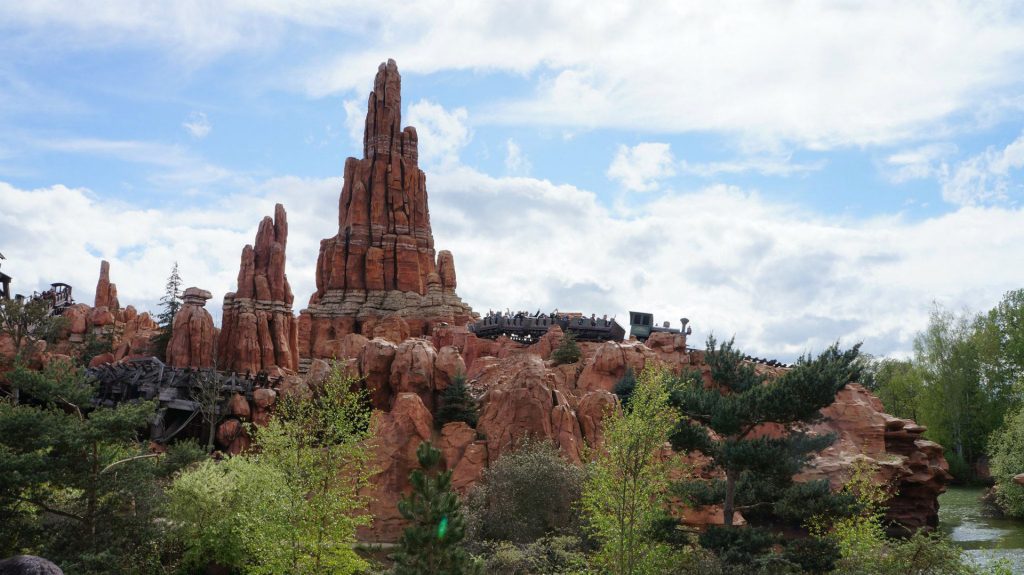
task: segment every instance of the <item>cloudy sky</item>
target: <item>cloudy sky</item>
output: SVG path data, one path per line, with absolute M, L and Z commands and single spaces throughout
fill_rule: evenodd
M 17 292 L 30 292 L 56 280 L 74 284 L 78 300 L 91 303 L 100 260 L 108 259 L 123 302 L 153 311 L 175 260 L 186 283 L 212 290 L 211 312 L 219 319 L 219 298 L 233 287 L 241 247 L 253 240 L 258 222 L 280 201 L 289 211 L 288 274 L 300 309 L 312 291 L 318 241 L 337 232 L 337 204 L 344 158 L 360 153 L 366 98 L 379 62 L 394 57 L 403 76 L 403 123 L 418 127 L 437 247 L 454 251 L 461 296 L 476 308 L 574 309 L 625 318 L 629 309 L 650 310 L 658 320 L 690 317 L 699 343 L 708 332 L 736 336 L 741 347 L 758 355 L 789 359 L 838 339 L 877 354 L 906 354 L 934 302 L 953 310 L 987 310 L 1008 290 L 1024 287 L 1024 13 L 1016 2 L 626 2 L 472 1 L 372 2 L 38 1 L 0 3 L 0 251 Z

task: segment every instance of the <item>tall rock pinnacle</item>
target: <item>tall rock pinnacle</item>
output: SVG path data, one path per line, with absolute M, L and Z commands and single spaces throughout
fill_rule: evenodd
M 436 258 L 428 208 L 425 173 L 418 167 L 418 145 L 415 127 L 401 128 L 401 78 L 394 60 L 390 60 L 378 68 L 373 91 L 369 94 L 364 136 L 364 159 L 347 158 L 344 169 L 344 183 L 339 202 L 339 230 L 336 236 L 322 240 L 316 271 L 316 290 L 299 319 L 299 352 L 303 358 L 333 358 L 336 341 L 349 332 L 371 336 L 380 319 L 394 314 L 409 324 L 411 335 L 425 334 L 434 323 L 469 320 L 473 312 L 454 292 L 454 262 L 449 252 L 440 265 Z M 441 266 L 452 283 L 446 285 L 437 271 Z
M 286 212 L 282 204 L 276 204 L 273 218 L 267 216 L 261 221 L 254 244 L 245 246 L 242 252 L 236 292 L 224 294 L 222 329 L 217 342 L 217 359 L 219 369 L 241 373 L 253 373 L 280 368 L 294 370 L 298 368 L 297 328 L 292 311 L 293 295 L 285 273 L 285 251 L 287 243 L 288 225 Z

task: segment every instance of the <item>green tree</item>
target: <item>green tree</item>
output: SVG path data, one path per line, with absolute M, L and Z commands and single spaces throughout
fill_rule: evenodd
M 1014 476 L 1024 473 L 1024 410 L 1019 409 L 1007 417 L 1003 425 L 992 435 L 988 450 L 991 472 L 996 484 L 994 491 L 997 503 L 1004 513 L 1013 517 L 1024 518 L 1024 487 L 1014 481 Z
M 351 574 L 366 569 L 367 563 L 352 550 L 357 526 L 369 524 L 365 497 L 360 494 L 373 472 L 366 440 L 370 437 L 370 411 L 364 394 L 352 392 L 356 382 L 336 368 L 314 397 L 285 396 L 276 404 L 275 415 L 265 427 L 250 427 L 254 437 L 254 451 L 230 458 L 226 463 L 209 463 L 179 475 L 172 486 L 168 514 L 176 528 L 176 539 L 184 544 L 186 559 L 196 568 L 211 560 L 253 574 Z
M 887 412 L 898 417 L 920 421 L 920 401 L 924 391 L 924 383 L 921 374 L 912 361 L 888 358 L 872 362 L 870 367 L 873 374 L 874 386 L 874 392 L 882 402 Z
M 59 562 L 67 573 L 146 573 L 159 555 L 162 527 L 155 519 L 162 497 L 161 487 L 174 471 L 199 456 L 198 451 L 186 445 L 175 448 L 161 458 L 147 452 L 138 432 L 146 429 L 156 407 L 152 402 L 123 403 L 113 408 L 91 408 L 92 387 L 85 383 L 80 369 L 54 361 L 42 373 L 17 366 L 9 375 L 10 382 L 20 390 L 23 401 L 17 405 L 12 402 L 0 402 L 0 514 L 6 519 L 0 522 L 0 556 L 27 551 L 42 554 Z
M 175 262 L 165 285 L 165 293 L 160 300 L 161 311 L 157 315 L 157 321 L 160 331 L 153 339 L 154 354 L 162 360 L 166 360 L 166 350 L 172 336 L 172 330 L 175 317 L 183 304 L 182 280 L 179 274 L 178 263 Z
M 557 365 L 568 364 L 574 363 L 580 360 L 582 353 L 580 348 L 576 341 L 573 332 L 565 332 L 557 348 L 551 352 L 551 357 Z
M 730 341 L 718 345 L 713 335 L 707 341 L 705 359 L 714 386 L 708 387 L 696 373 L 678 382 L 671 395 L 671 403 L 682 417 L 670 438 L 676 451 L 687 452 L 695 450 L 710 457 L 710 466 L 724 472 L 725 480 L 690 479 L 677 484 L 677 492 L 697 504 L 722 504 L 724 525 L 732 526 L 734 512 L 770 512 L 785 519 L 798 520 L 803 516 L 839 504 L 832 499 L 826 481 L 793 484 L 792 478 L 813 454 L 831 443 L 835 437 L 827 435 L 810 435 L 804 432 L 808 424 L 820 419 L 820 409 L 832 403 L 837 392 L 857 378 L 859 345 L 843 352 L 834 344 L 816 358 L 802 357 L 793 368 L 772 379 L 760 373 Z M 775 424 L 775 436 L 759 436 L 753 432 L 767 424 Z
M 7 358 L 16 362 L 21 361 L 24 351 L 33 343 L 41 339 L 51 338 L 54 334 L 63 324 L 63 318 L 50 316 L 50 305 L 45 299 L 25 299 L 21 300 L 0 298 L 0 332 L 9 336 L 14 343 L 15 357 Z
M 478 410 L 476 402 L 473 398 L 467 385 L 465 375 L 460 373 L 455 376 L 452 381 L 442 394 L 441 399 L 441 405 L 435 416 L 435 424 L 439 430 L 447 423 L 461 421 L 475 428 L 478 418 Z
M 459 575 L 477 573 L 481 570 L 462 546 L 466 528 L 458 497 L 451 487 L 451 471 L 442 471 L 441 453 L 428 442 L 422 442 L 416 452 L 421 469 L 414 470 L 410 475 L 413 492 L 400 501 L 398 507 L 401 515 L 412 523 L 404 532 L 399 543 L 400 549 L 395 555 L 394 574 L 399 575 Z
M 667 545 L 648 536 L 652 528 L 662 517 L 668 478 L 667 464 L 659 457 L 659 453 L 676 421 L 676 417 L 669 405 L 668 375 L 660 369 L 649 367 L 643 371 L 631 397 L 632 408 L 627 412 L 607 413 L 604 420 L 603 443 L 589 469 L 582 496 L 582 506 L 590 530 L 601 546 L 594 559 L 609 573 L 627 575 L 656 572 L 668 553 Z
M 937 307 L 933 311 L 927 329 L 916 337 L 914 362 L 923 380 L 923 392 L 919 398 L 920 423 L 928 427 L 927 436 L 945 446 L 952 473 L 960 479 L 971 479 L 973 475 L 972 467 L 984 453 L 988 437 L 1000 424 L 1006 409 L 1010 403 L 1004 393 L 1005 388 L 1000 382 L 986 378 L 982 366 L 977 323 L 965 314 L 957 315 Z

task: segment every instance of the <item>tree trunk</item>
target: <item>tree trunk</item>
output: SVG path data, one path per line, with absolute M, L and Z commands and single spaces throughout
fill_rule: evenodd
M 723 522 L 725 526 L 732 526 L 733 522 L 735 489 L 736 485 L 736 480 L 733 472 L 727 471 L 726 474 L 726 490 L 725 499 L 723 507 Z

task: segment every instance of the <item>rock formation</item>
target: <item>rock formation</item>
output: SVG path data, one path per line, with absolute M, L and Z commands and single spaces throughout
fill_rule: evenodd
M 316 271 L 316 291 L 310 298 L 308 308 L 300 312 L 298 343 L 302 358 L 332 358 L 334 341 L 351 332 L 373 337 L 376 325 L 388 316 L 400 316 L 408 327 L 408 336 L 429 334 L 431 327 L 439 323 L 465 323 L 474 313 L 455 293 L 456 276 L 451 252 L 435 253 L 428 208 L 425 173 L 418 167 L 417 135 L 413 127 L 401 128 L 401 80 L 394 60 L 380 65 L 369 100 L 364 135 L 363 159 L 347 158 L 344 170 L 344 183 L 339 202 L 339 233 L 322 241 Z
M 277 368 L 291 370 L 298 369 L 298 353 L 297 326 L 292 311 L 293 295 L 285 273 L 285 254 L 288 230 L 287 215 L 283 206 L 277 203 L 273 220 L 268 216 L 261 221 L 254 244 L 245 246 L 242 251 L 236 291 L 224 295 L 222 329 L 217 344 L 217 360 L 219 369 L 243 373 L 272 372 Z
M 205 308 L 205 302 L 212 297 L 209 291 L 194 287 L 186 288 L 183 297 L 183 304 L 175 316 L 171 339 L 168 344 L 166 354 L 167 364 L 172 367 L 207 368 L 214 367 L 214 352 L 216 341 L 216 333 L 212 317 Z
M 99 308 L 104 307 L 110 310 L 116 310 L 120 309 L 120 305 L 118 301 L 116 285 L 110 282 L 109 273 L 109 262 L 104 259 L 101 263 L 100 274 L 96 289 L 94 301 L 94 308 Z

